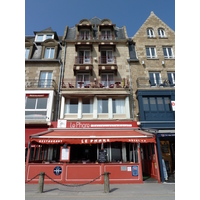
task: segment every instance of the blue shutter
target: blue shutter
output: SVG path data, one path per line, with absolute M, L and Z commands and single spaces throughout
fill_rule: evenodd
M 149 73 L 150 83 L 151 86 L 155 86 L 154 78 L 153 73 Z
M 171 73 L 166 74 L 168 75 L 169 84 L 173 84 L 172 80 Z
M 160 78 L 160 73 L 155 73 L 156 77 L 156 81 L 157 85 L 161 83 Z

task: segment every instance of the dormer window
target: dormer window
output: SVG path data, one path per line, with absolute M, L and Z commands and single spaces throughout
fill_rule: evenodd
M 35 38 L 35 41 L 38 42 L 42 42 L 48 39 L 53 39 L 54 37 L 54 35 L 52 34 L 37 34 Z
M 147 36 L 151 38 L 154 37 L 155 37 L 154 32 L 152 28 L 148 28 L 147 31 Z
M 82 40 L 90 40 L 90 31 L 88 30 L 81 30 L 79 35 L 79 39 Z
M 110 30 L 102 30 L 101 33 L 101 40 L 112 40 L 112 35 Z
M 54 57 L 55 48 L 46 47 L 45 50 L 44 58 L 47 59 L 53 59 Z
M 25 59 L 28 59 L 30 50 L 30 48 L 25 48 Z
M 162 37 L 166 37 L 164 29 L 160 28 L 158 30 L 159 37 L 164 38 Z

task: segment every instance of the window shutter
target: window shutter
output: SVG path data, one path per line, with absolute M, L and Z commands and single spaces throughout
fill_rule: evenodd
M 155 85 L 153 73 L 149 73 L 150 83 L 151 86 L 154 86 Z

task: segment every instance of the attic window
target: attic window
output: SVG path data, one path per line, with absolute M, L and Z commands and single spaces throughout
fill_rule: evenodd
M 54 35 L 52 34 L 37 34 L 35 38 L 35 41 L 38 42 L 42 42 L 48 39 L 53 39 L 54 37 Z

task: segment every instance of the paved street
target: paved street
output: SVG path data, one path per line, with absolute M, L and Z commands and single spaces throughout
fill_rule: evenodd
M 95 185 L 96 184 L 91 185 L 87 185 L 79 187 L 68 187 L 57 184 L 52 184 L 54 185 L 48 184 L 44 185 L 44 193 L 38 193 L 38 184 L 25 184 L 25 199 L 28 200 L 36 200 L 34 199 L 41 200 L 56 200 L 69 199 L 76 200 L 80 199 L 84 200 L 93 199 L 97 199 L 112 200 L 110 199 L 118 200 L 122 200 L 120 199 L 127 200 L 133 199 L 142 200 L 175 200 L 175 184 L 171 184 L 163 183 L 160 184 L 156 183 L 145 183 L 141 184 L 110 184 L 110 193 L 104 193 L 104 185 L 99 185 L 101 184 Z

